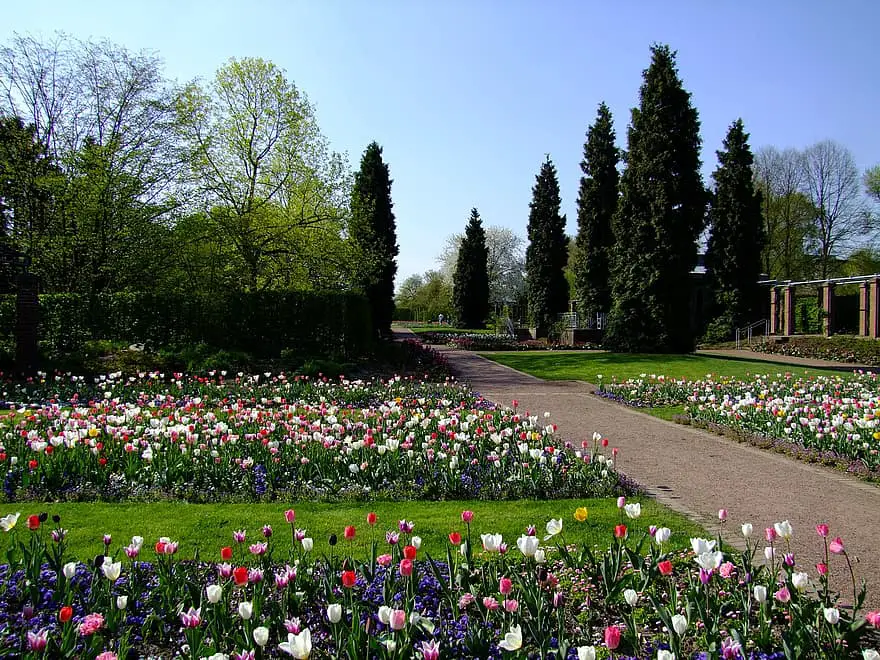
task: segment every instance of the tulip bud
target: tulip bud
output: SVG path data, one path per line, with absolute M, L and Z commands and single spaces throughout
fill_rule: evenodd
M 123 610 L 127 607 L 128 597 L 124 595 L 117 596 L 116 603 L 117 609 Z
M 341 619 L 342 615 L 342 608 L 341 604 L 337 603 L 333 603 L 328 605 L 327 610 L 327 617 L 330 623 L 334 624 L 338 623 Z
M 679 614 L 674 614 L 671 618 L 672 625 L 675 632 L 679 637 L 683 635 L 687 628 L 688 624 L 687 618 L 683 615 Z
M 238 607 L 238 613 L 240 617 L 244 620 L 249 620 L 252 616 L 253 612 L 253 608 L 252 603 L 246 601 L 242 601 Z
M 254 629 L 253 634 L 254 640 L 258 646 L 263 647 L 267 644 L 269 635 L 269 631 L 267 627 L 260 626 Z
M 767 598 L 767 588 L 762 585 L 755 585 L 753 592 L 755 600 L 759 603 L 764 603 Z

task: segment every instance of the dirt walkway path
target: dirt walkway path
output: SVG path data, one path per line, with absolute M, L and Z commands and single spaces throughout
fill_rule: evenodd
M 714 531 L 718 528 L 717 513 L 721 507 L 729 510 L 729 541 L 740 544 L 740 523 L 752 522 L 756 538 L 762 538 L 764 528 L 787 518 L 795 529 L 792 545 L 798 567 L 816 578 L 815 564 L 822 558 L 822 544 L 814 529 L 817 523 L 828 523 L 833 536 L 841 536 L 851 557 L 856 563 L 856 575 L 869 583 L 869 604 L 880 607 L 880 489 L 850 477 L 732 441 L 715 435 L 651 417 L 593 395 L 594 387 L 585 383 L 569 381 L 544 381 L 496 363 L 471 352 L 440 347 L 455 375 L 489 400 L 508 405 L 516 398 L 521 409 L 539 415 L 548 410 L 562 437 L 577 443 L 598 431 L 620 450 L 618 468 L 645 488 L 651 496 Z M 843 558 L 832 557 L 833 582 L 845 595 L 852 592 Z

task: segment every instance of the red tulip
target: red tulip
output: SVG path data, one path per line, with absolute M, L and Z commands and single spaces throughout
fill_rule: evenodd
M 236 567 L 233 572 L 233 578 L 236 586 L 243 586 L 247 584 L 249 579 L 248 570 L 246 567 Z
M 233 552 L 231 547 L 227 546 L 222 548 L 220 553 L 221 555 L 221 559 L 225 561 L 230 560 L 232 557 Z
M 461 534 L 457 532 L 451 532 L 448 537 L 450 542 L 454 545 L 459 545 L 462 539 Z
M 356 581 L 356 573 L 352 569 L 347 571 L 343 571 L 341 577 L 343 586 L 347 588 L 351 588 L 355 585 Z
M 662 576 L 668 576 L 672 574 L 673 570 L 673 566 L 670 560 L 665 560 L 658 563 L 658 569 Z
M 38 464 L 37 460 L 31 459 L 28 464 L 30 469 L 33 470 L 37 469 L 38 465 Z
M 351 525 L 345 527 L 344 532 L 344 538 L 350 541 L 354 539 L 356 534 L 356 528 Z
M 58 617 L 60 622 L 65 623 L 69 621 L 72 617 L 73 613 L 73 608 L 69 606 L 65 606 L 60 609 Z
M 627 529 L 626 525 L 620 524 L 615 527 L 614 532 L 615 537 L 619 539 L 624 539 L 627 535 Z
M 30 515 L 27 520 L 27 525 L 30 530 L 37 530 L 40 526 L 40 520 L 38 515 Z
M 373 512 L 371 512 L 367 514 L 367 521 L 370 526 L 375 525 L 377 521 L 377 514 Z
M 405 559 L 412 560 L 416 559 L 417 550 L 414 546 L 410 545 L 404 546 L 403 553 Z

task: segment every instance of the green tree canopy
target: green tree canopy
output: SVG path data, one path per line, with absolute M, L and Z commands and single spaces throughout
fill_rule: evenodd
M 697 240 L 704 226 L 706 195 L 700 172 L 700 140 L 698 114 L 678 75 L 674 52 L 664 45 L 656 45 L 652 47 L 652 62 L 644 72 L 639 107 L 634 109 L 628 133 L 627 167 L 621 179 L 621 197 L 613 224 L 615 243 L 612 260 L 612 307 L 604 343 L 622 351 L 684 352 L 693 350 L 694 329 L 691 325 L 691 272 L 697 261 Z
M 489 312 L 489 295 L 488 252 L 485 233 L 482 226 L 482 221 L 476 208 L 473 208 L 460 245 L 453 280 L 453 302 L 456 318 L 460 327 L 473 328 L 483 328 Z
M 391 196 L 391 180 L 388 166 L 383 160 L 381 147 L 374 141 L 368 145 L 362 157 L 359 170 L 356 174 L 351 199 L 351 218 L 347 229 L 357 258 L 358 268 L 354 276 L 356 284 L 366 295 L 371 305 L 374 328 L 378 334 L 389 334 L 394 308 L 394 280 L 397 269 L 396 258 L 399 252 L 396 235 L 396 225 Z
M 566 311 L 568 299 L 568 285 L 564 273 L 568 258 L 568 238 L 565 233 L 566 218 L 560 214 L 561 199 L 556 169 L 548 156 L 542 165 L 533 188 L 528 225 L 529 244 L 526 253 L 526 283 L 529 312 L 532 324 L 546 332 L 555 322 L 558 314 Z
M 580 309 L 587 313 L 607 312 L 611 305 L 611 295 L 609 265 L 611 250 L 613 246 L 612 220 L 618 204 L 618 185 L 619 175 L 617 169 L 620 155 L 616 145 L 611 112 L 604 102 L 599 105 L 596 121 L 588 130 L 581 167 L 582 173 L 577 203 L 578 211 L 578 229 L 573 264 L 576 291 Z

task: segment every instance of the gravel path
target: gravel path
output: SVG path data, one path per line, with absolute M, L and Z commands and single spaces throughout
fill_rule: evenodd
M 832 536 L 840 536 L 855 566 L 856 577 L 868 581 L 868 603 L 873 607 L 880 606 L 880 489 L 849 476 L 735 442 L 713 434 L 654 418 L 593 395 L 595 386 L 576 381 L 545 381 L 496 363 L 469 351 L 440 347 L 456 377 L 490 400 L 508 405 L 516 398 L 521 410 L 541 415 L 548 410 L 562 437 L 577 443 L 598 431 L 620 450 L 617 467 L 647 490 L 652 497 L 701 524 L 714 533 L 718 528 L 717 512 L 722 507 L 730 511 L 724 539 L 740 546 L 740 523 L 749 522 L 754 524 L 755 537 L 763 537 L 763 530 L 775 522 L 789 519 L 795 531 L 791 544 L 799 568 L 816 577 L 815 565 L 822 557 L 822 542 L 814 530 L 817 523 L 828 523 Z M 841 590 L 845 602 L 852 602 L 852 589 L 843 557 L 831 557 L 832 584 Z

